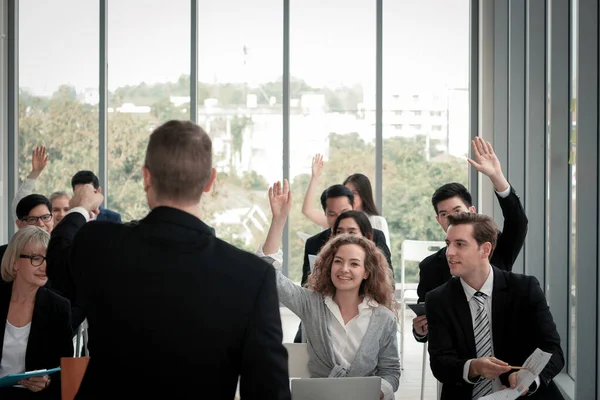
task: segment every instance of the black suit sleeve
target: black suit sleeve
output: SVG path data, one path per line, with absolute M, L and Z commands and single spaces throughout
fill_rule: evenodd
M 382 231 L 375 229 L 373 229 L 374 237 L 374 241 L 376 245 L 382 252 L 386 258 L 387 262 L 391 269 L 393 273 L 394 271 L 392 264 L 391 256 L 391 252 L 386 242 L 385 236 Z
M 308 257 L 309 254 L 317 254 L 315 253 L 308 253 L 313 250 L 314 245 L 315 237 L 311 237 L 306 241 L 304 249 L 304 257 L 303 261 L 302 274 L 301 285 L 304 286 L 307 282 L 308 276 L 310 273 L 310 265 Z
M 275 272 L 274 268 L 267 268 L 265 272 L 261 287 L 258 294 L 252 315 L 249 320 L 249 324 L 243 345 L 240 384 L 240 392 L 241 398 L 261 399 L 290 399 L 287 352 L 282 343 L 283 339 L 278 298 L 275 280 Z
M 535 277 L 530 277 L 529 287 L 530 299 L 533 310 L 534 324 L 532 325 L 538 328 L 535 332 L 535 341 L 540 349 L 546 352 L 553 354 L 550 360 L 540 375 L 540 388 L 547 387 L 554 377 L 560 373 L 564 366 L 564 358 L 560 342 L 560 337 L 557 331 L 553 318 L 546 300 L 538 281 Z
M 511 186 L 509 195 L 505 198 L 501 198 L 496 194 L 503 214 L 504 222 L 503 228 L 498 238 L 498 242 L 492 258 L 492 264 L 503 270 L 511 271 L 514 263 L 523 246 L 528 229 L 528 220 L 526 216 L 525 211 L 519 197 Z
M 449 308 L 443 305 L 445 301 L 438 289 L 426 295 L 426 314 L 428 322 L 429 338 L 429 345 L 428 349 L 430 357 L 430 364 L 433 374 L 438 380 L 444 384 L 453 385 L 462 385 L 466 384 L 463 378 L 463 368 L 468 359 L 459 357 L 452 340 L 453 336 L 452 325 L 448 314 L 444 312 Z

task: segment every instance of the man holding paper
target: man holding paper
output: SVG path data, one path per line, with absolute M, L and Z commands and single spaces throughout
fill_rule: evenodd
M 556 327 L 543 293 L 536 278 L 504 271 L 492 266 L 489 261 L 497 244 L 497 228 L 492 219 L 484 215 L 473 213 L 462 213 L 448 216 L 449 224 L 446 241 L 447 245 L 446 255 L 453 278 L 445 284 L 428 293 L 426 300 L 426 315 L 429 322 L 429 349 L 431 368 L 434 375 L 443 385 L 441 399 L 464 400 L 479 399 L 506 388 L 514 388 L 522 382 L 515 367 L 523 366 L 530 355 L 539 349 L 552 355 L 532 384 L 520 393 L 529 395 L 533 399 L 564 399 L 552 380 L 563 368 L 564 360 Z

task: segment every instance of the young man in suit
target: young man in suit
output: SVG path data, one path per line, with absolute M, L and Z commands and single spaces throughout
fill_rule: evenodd
M 497 246 L 490 263 L 502 270 L 511 271 L 514 262 L 523 246 L 527 232 L 528 221 L 524 209 L 518 196 L 503 174 L 500 163 L 493 150 L 491 144 L 478 137 L 471 142 L 475 160 L 467 160 L 475 169 L 489 178 L 493 186 L 504 217 L 503 231 L 499 233 Z M 461 183 L 450 183 L 442 186 L 436 190 L 432 197 L 432 204 L 436 214 L 436 219 L 445 233 L 448 228 L 448 216 L 464 212 L 477 212 L 472 203 L 471 195 Z M 452 277 L 446 258 L 446 246 L 435 253 L 425 258 L 419 265 L 420 274 L 417 291 L 420 303 L 424 301 L 427 293 L 448 281 Z M 428 325 L 426 316 L 421 316 L 413 319 L 413 334 L 416 340 L 423 343 L 427 341 L 427 335 Z
M 216 176 L 212 163 L 212 145 L 209 136 L 196 124 L 186 121 L 169 121 L 155 129 L 150 137 L 142 170 L 144 188 L 151 213 L 136 224 L 117 224 L 98 221 L 87 223 L 90 212 L 95 212 L 104 198 L 91 184 L 77 188 L 71 202 L 72 208 L 55 231 L 50 244 L 50 255 L 55 247 L 62 251 L 56 257 L 68 257 L 66 271 L 74 281 L 77 297 L 85 309 L 89 327 L 89 343 L 90 361 L 75 399 L 136 398 L 150 398 L 159 393 L 168 393 L 168 398 L 188 398 L 192 392 L 201 397 L 207 393 L 220 393 L 216 397 L 233 399 L 239 379 L 241 397 L 245 399 L 290 399 L 287 352 L 284 347 L 274 269 L 254 255 L 238 249 L 215 237 L 208 226 L 202 221 L 201 195 L 210 190 Z M 48 265 L 48 274 L 61 273 Z
M 99 185 L 99 179 L 92 171 L 82 170 L 76 173 L 72 178 L 71 185 L 74 191 L 82 185 L 89 184 L 93 185 L 94 189 L 101 193 L 101 189 Z M 114 211 L 102 207 L 98 207 L 99 212 L 96 214 L 95 219 L 99 221 L 109 221 L 113 222 L 122 223 L 121 215 Z
M 521 366 L 536 348 L 552 354 L 551 359 L 532 385 L 528 389 L 529 398 L 551 400 L 563 398 L 552 379 L 563 369 L 564 359 L 557 330 L 544 295 L 536 278 L 504 271 L 490 264 L 490 260 L 497 246 L 497 226 L 489 216 L 473 213 L 462 213 L 448 216 L 447 245 L 446 257 L 453 276 L 448 282 L 428 293 L 426 297 L 426 313 L 429 324 L 429 345 L 430 363 L 433 374 L 443 384 L 441 399 L 464 400 L 476 399 L 507 387 L 516 388 L 518 372 L 510 366 Z

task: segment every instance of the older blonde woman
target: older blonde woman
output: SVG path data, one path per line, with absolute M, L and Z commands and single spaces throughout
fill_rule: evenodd
M 48 232 L 36 226 L 26 226 L 15 233 L 10 242 L 2 259 L 0 271 L 4 282 L 0 283 L 0 370 L 0 377 L 12 374 L 35 370 L 55 368 L 59 366 L 61 357 L 73 357 L 70 302 L 44 287 L 48 279 L 46 275 L 46 250 L 50 237 Z M 53 374 L 20 381 L 20 386 L 0 388 L 0 398 L 21 399 L 60 399 L 60 374 Z

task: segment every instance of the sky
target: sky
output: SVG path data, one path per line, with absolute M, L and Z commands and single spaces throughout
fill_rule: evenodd
M 469 0 L 384 0 L 383 40 L 384 70 L 383 82 L 386 89 L 404 85 L 468 87 Z M 368 91 L 375 86 L 376 0 L 290 0 L 290 67 L 292 76 L 302 78 L 315 87 L 361 84 Z M 99 0 L 19 0 L 19 85 L 37 94 L 50 94 L 61 84 L 72 84 L 78 91 L 98 87 L 99 33 Z M 253 84 L 275 80 L 282 75 L 283 0 L 200 0 L 199 5 L 199 79 L 204 82 L 247 82 Z M 108 34 L 108 88 L 113 90 L 120 86 L 171 81 L 190 72 L 190 0 L 109 0 L 107 24 Z M 244 45 L 248 52 L 244 58 Z

